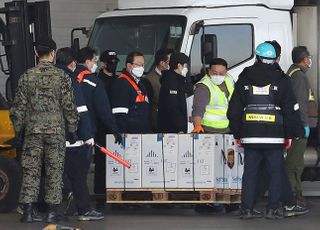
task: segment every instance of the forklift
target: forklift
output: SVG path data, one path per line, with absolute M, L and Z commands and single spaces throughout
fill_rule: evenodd
M 19 164 L 19 158 L 21 154 L 21 149 L 16 147 L 8 143 L 13 143 L 15 136 L 14 128 L 10 120 L 9 113 L 10 105 L 13 101 L 19 78 L 26 70 L 35 66 L 36 62 L 36 58 L 34 53 L 33 44 L 39 35 L 45 35 L 51 37 L 50 5 L 49 1 L 45 1 L 28 3 L 27 0 L 18 0 L 10 2 L 6 2 L 3 8 L 0 8 L 0 14 L 4 16 L 4 20 L 0 17 L 0 42 L 2 46 L 0 56 L 0 67 L 3 74 L 8 76 L 6 82 L 5 97 L 0 94 L 0 186 L 0 212 L 9 212 L 18 206 L 18 199 L 20 191 L 22 179 L 22 170 Z

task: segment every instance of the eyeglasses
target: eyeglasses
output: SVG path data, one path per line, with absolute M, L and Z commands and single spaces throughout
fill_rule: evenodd
M 139 67 L 144 67 L 144 64 L 132 63 L 132 65 Z

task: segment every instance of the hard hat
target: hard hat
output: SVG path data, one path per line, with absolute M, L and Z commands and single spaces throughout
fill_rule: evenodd
M 255 52 L 256 52 L 256 55 L 262 58 L 269 59 L 276 59 L 276 52 L 273 46 L 269 43 L 265 43 L 267 42 L 263 43 L 262 43 L 258 45 Z

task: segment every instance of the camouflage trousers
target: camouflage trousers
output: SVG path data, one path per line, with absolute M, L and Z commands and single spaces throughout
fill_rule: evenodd
M 45 202 L 49 204 L 60 204 L 62 200 L 62 192 L 63 182 L 62 178 L 64 166 L 65 152 L 65 136 L 56 134 L 33 134 L 25 137 L 21 159 L 21 163 L 23 171 L 23 179 L 20 194 L 20 203 L 32 203 L 37 202 L 40 188 L 40 183 L 42 167 L 43 165 L 45 169 L 45 182 L 44 184 Z

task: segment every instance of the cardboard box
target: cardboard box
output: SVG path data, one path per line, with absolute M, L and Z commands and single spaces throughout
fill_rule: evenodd
M 162 142 L 162 134 L 143 134 L 142 137 L 142 188 L 164 188 L 164 176 L 163 171 L 164 165 L 163 165 Z
M 163 146 L 164 166 L 164 172 L 165 188 L 177 188 L 178 186 L 178 147 L 179 143 L 178 138 L 178 134 L 164 134 L 163 137 Z
M 124 188 L 124 166 L 119 163 L 111 158 L 110 157 L 106 157 L 106 188 Z M 117 155 L 123 158 L 124 158 L 124 146 L 122 143 L 121 145 L 115 144 L 115 140 L 113 135 L 112 134 L 108 134 L 107 136 L 106 134 L 106 148 Z
M 222 150 L 223 150 L 223 135 L 219 134 L 198 134 L 194 136 L 194 144 L 195 166 L 195 188 L 223 188 L 223 174 L 224 166 Z
M 130 163 L 131 163 L 131 169 L 125 168 L 125 178 L 124 176 L 125 183 L 125 187 L 128 188 L 141 188 L 142 179 L 141 178 L 141 134 L 127 134 L 125 137 L 125 153 L 124 155 L 126 160 Z
M 225 189 L 237 189 L 238 187 L 238 154 L 236 151 L 236 147 L 233 135 L 226 135 L 228 134 L 224 135 L 224 153 L 226 161 L 224 163 L 224 181 L 223 179 Z
M 178 159 L 178 188 L 194 188 L 194 156 L 193 151 L 194 153 L 193 144 L 193 136 L 189 134 L 179 134 L 178 140 L 179 138 Z

